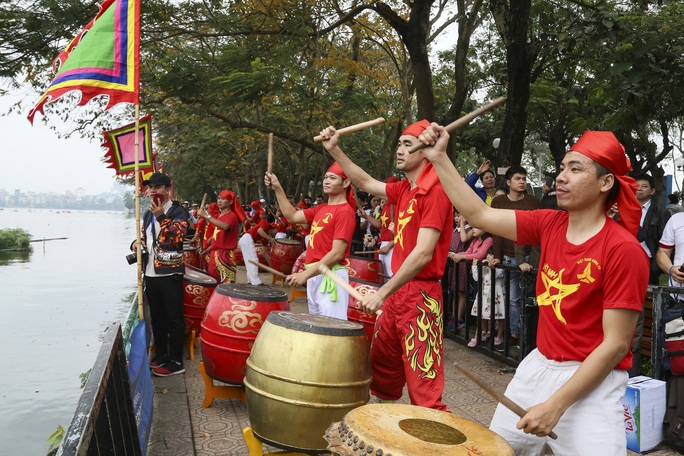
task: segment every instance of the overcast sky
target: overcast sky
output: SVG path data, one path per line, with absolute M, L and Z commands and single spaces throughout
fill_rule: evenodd
M 63 193 L 68 190 L 73 191 L 82 187 L 88 195 L 110 191 L 115 183 L 114 171 L 100 161 L 104 154 L 98 140 L 91 141 L 78 137 L 67 139 L 58 137 L 57 133 L 43 123 L 41 114 L 36 115 L 33 127 L 26 118 L 27 113 L 38 98 L 39 94 L 15 91 L 11 95 L 0 96 L 0 142 L 0 188 L 12 192 L 17 189 L 26 191 Z M 22 99 L 22 115 L 14 113 L 5 115 L 12 104 Z M 69 131 L 69 125 L 58 124 L 59 131 Z

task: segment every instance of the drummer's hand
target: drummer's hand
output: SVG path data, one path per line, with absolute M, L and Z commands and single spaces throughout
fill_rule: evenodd
M 434 161 L 442 155 L 446 153 L 448 141 L 449 141 L 449 134 L 446 129 L 438 124 L 433 122 L 427 129 L 422 132 L 418 139 L 427 146 L 421 150 L 423 154 L 429 161 Z
M 532 406 L 527 412 L 524 417 L 520 419 L 516 425 L 517 428 L 528 434 L 532 434 L 541 437 L 548 436 L 558 422 L 563 413 L 559 408 L 554 406 L 548 401 Z
M 382 294 L 380 288 L 376 293 L 372 293 L 364 295 L 363 299 L 358 302 L 360 309 L 372 315 L 374 315 L 384 304 L 385 297 L 383 292 Z
M 321 131 L 319 134 L 323 137 L 323 145 L 328 152 L 338 146 L 339 142 L 339 135 L 336 130 L 333 126 L 329 126 Z
M 303 272 L 297 272 L 299 273 L 294 273 L 286 277 L 285 281 L 288 285 L 295 286 L 305 286 L 307 281 L 306 277 L 305 277 Z
M 199 217 L 207 218 L 208 214 L 205 208 L 200 208 L 197 213 Z
M 393 233 L 394 233 L 394 222 L 390 222 L 388 226 L 388 230 Z
M 265 174 L 264 181 L 266 187 L 274 190 L 282 188 L 278 179 L 276 175 L 273 173 L 266 172 Z

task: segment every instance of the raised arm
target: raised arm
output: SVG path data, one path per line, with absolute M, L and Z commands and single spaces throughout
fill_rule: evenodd
M 419 140 L 427 145 L 422 151 L 423 155 L 432 163 L 451 202 L 472 226 L 476 226 L 490 233 L 499 235 L 515 241 L 517 237 L 515 211 L 491 208 L 473 191 L 460 175 L 446 153 L 449 135 L 443 127 L 434 123 L 420 135 Z
M 326 149 L 339 164 L 352 182 L 363 191 L 381 198 L 386 198 L 385 183 L 377 180 L 372 177 L 356 164 L 343 152 L 339 146 L 339 135 L 333 126 L 331 126 L 321 131 L 320 135 L 323 137 L 323 145 Z
M 294 224 L 306 224 L 308 223 L 304 215 L 303 211 L 297 211 L 287 198 L 287 197 L 276 175 L 270 172 L 266 172 L 264 180 L 266 187 L 274 190 L 281 212 L 288 222 Z

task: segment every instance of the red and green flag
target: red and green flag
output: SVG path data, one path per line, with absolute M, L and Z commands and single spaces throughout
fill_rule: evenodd
M 31 124 L 37 111 L 44 114 L 44 105 L 55 101 L 67 93 L 73 91 L 81 91 L 81 99 L 77 105 L 84 105 L 94 97 L 104 95 L 109 97 L 106 110 L 121 102 L 139 103 L 139 60 L 140 38 L 140 0 L 106 0 L 100 7 L 99 13 L 69 44 L 57 57 L 53 63 L 55 78 L 28 115 Z
M 133 175 L 135 171 L 135 122 L 116 129 L 103 132 L 104 140 L 102 146 L 106 151 L 104 156 L 105 162 L 109 164 L 108 168 L 114 168 L 118 176 L 126 176 Z M 139 120 L 138 139 L 138 151 L 139 169 L 144 172 L 149 171 L 154 171 L 154 154 L 152 148 L 152 127 L 151 116 L 145 116 Z

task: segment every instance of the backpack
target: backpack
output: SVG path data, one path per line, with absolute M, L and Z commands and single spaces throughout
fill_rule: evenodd
M 669 446 L 680 453 L 684 455 L 684 376 L 672 376 L 667 382 L 667 405 L 664 420 L 663 437 Z
M 664 348 L 662 363 L 664 371 L 673 375 L 684 375 L 684 303 L 677 300 L 672 300 L 663 310 L 663 312 L 657 335 L 660 339 L 660 346 Z

